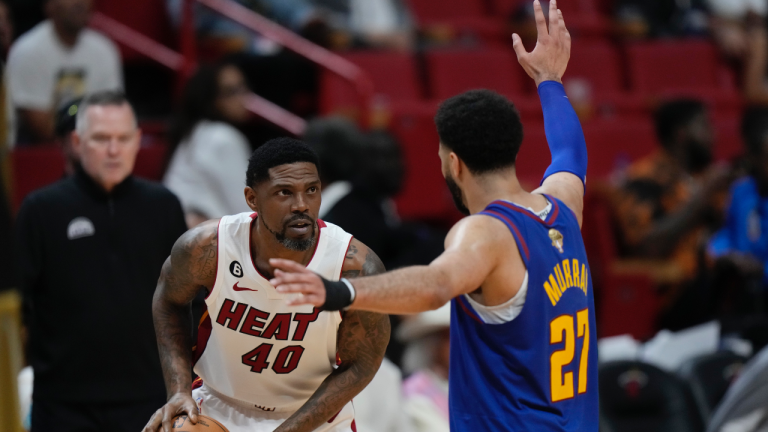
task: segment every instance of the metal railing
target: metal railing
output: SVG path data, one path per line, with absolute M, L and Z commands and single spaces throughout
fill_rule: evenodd
M 91 26 L 107 35 L 117 42 L 136 51 L 145 56 L 178 73 L 180 82 L 185 82 L 193 72 L 197 65 L 196 37 L 193 8 L 196 2 L 260 35 L 267 38 L 341 77 L 352 84 L 357 92 L 361 126 L 367 127 L 370 120 L 370 110 L 374 92 L 372 81 L 364 70 L 340 56 L 301 37 L 293 32 L 242 6 L 231 0 L 184 0 L 180 33 L 180 52 L 175 51 L 106 15 L 96 12 L 91 19 Z M 246 109 L 295 135 L 300 136 L 306 127 L 306 120 L 252 92 L 247 98 Z

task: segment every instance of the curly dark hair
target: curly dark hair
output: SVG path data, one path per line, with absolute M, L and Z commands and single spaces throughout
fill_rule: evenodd
M 436 126 L 441 143 L 459 156 L 473 174 L 481 174 L 508 167 L 514 166 L 517 155 L 523 140 L 523 127 L 518 112 L 512 103 L 503 96 L 490 90 L 472 90 L 448 99 L 442 103 L 435 117 Z
M 309 145 L 302 141 L 293 138 L 283 137 L 279 137 L 268 141 L 255 150 L 250 157 L 246 174 L 246 185 L 250 187 L 254 187 L 270 178 L 269 171 L 271 168 L 282 165 L 303 162 L 308 162 L 314 164 L 320 170 L 320 164 L 318 155 Z

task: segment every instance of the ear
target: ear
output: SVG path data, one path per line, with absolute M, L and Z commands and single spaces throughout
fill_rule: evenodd
M 251 210 L 257 212 L 258 210 L 256 193 L 250 186 L 246 186 L 244 190 L 244 194 L 246 202 Z
M 82 140 L 80 136 L 77 132 L 78 131 L 74 131 L 72 132 L 71 133 L 71 141 L 72 151 L 79 156 L 81 153 L 82 144 Z
M 453 151 L 449 155 L 449 168 L 452 176 L 457 182 L 463 177 L 461 177 L 466 169 L 463 163 L 457 155 Z

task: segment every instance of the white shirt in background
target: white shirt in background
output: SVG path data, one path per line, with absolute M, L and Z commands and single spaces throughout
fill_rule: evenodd
M 399 369 L 385 357 L 377 373 L 367 387 L 352 400 L 355 410 L 355 422 L 359 431 L 372 432 L 412 432 L 414 429 L 405 411 L 402 389 L 402 375 Z
M 9 93 L 14 106 L 20 108 L 39 110 L 50 110 L 59 108 L 62 104 L 96 91 L 118 89 L 123 88 L 121 59 L 116 46 L 106 37 L 90 29 L 83 29 L 74 47 L 67 47 L 59 39 L 50 20 L 46 20 L 21 36 L 12 46 L 9 55 L 7 66 Z
M 226 123 L 205 120 L 199 123 L 188 138 L 180 143 L 172 157 L 163 182 L 166 187 L 176 194 L 186 212 L 197 212 L 208 218 L 219 218 L 223 216 L 251 211 L 246 203 L 244 195 L 246 172 L 251 151 L 246 138 L 234 127 Z

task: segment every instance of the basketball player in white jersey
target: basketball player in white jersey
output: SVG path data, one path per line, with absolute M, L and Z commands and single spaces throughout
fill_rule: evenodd
M 194 423 L 199 413 L 213 417 L 233 432 L 310 432 L 356 432 L 351 401 L 371 380 L 380 366 L 390 335 L 388 316 L 369 312 L 324 312 L 310 306 L 287 306 L 285 298 L 267 282 L 274 272 L 268 259 L 278 257 L 294 260 L 329 279 L 384 273 L 384 267 L 375 253 L 337 226 L 316 219 L 321 202 L 317 155 L 303 142 L 285 137 L 264 143 L 250 158 L 244 196 L 253 213 L 243 213 L 204 223 L 180 237 L 163 268 L 154 299 L 153 314 L 169 402 L 156 412 L 145 427 L 145 432 L 170 431 L 173 417 L 186 412 Z M 192 354 L 190 304 L 201 286 L 207 287 L 206 308 L 199 326 L 197 343 Z M 192 368 L 200 377 L 192 391 Z

